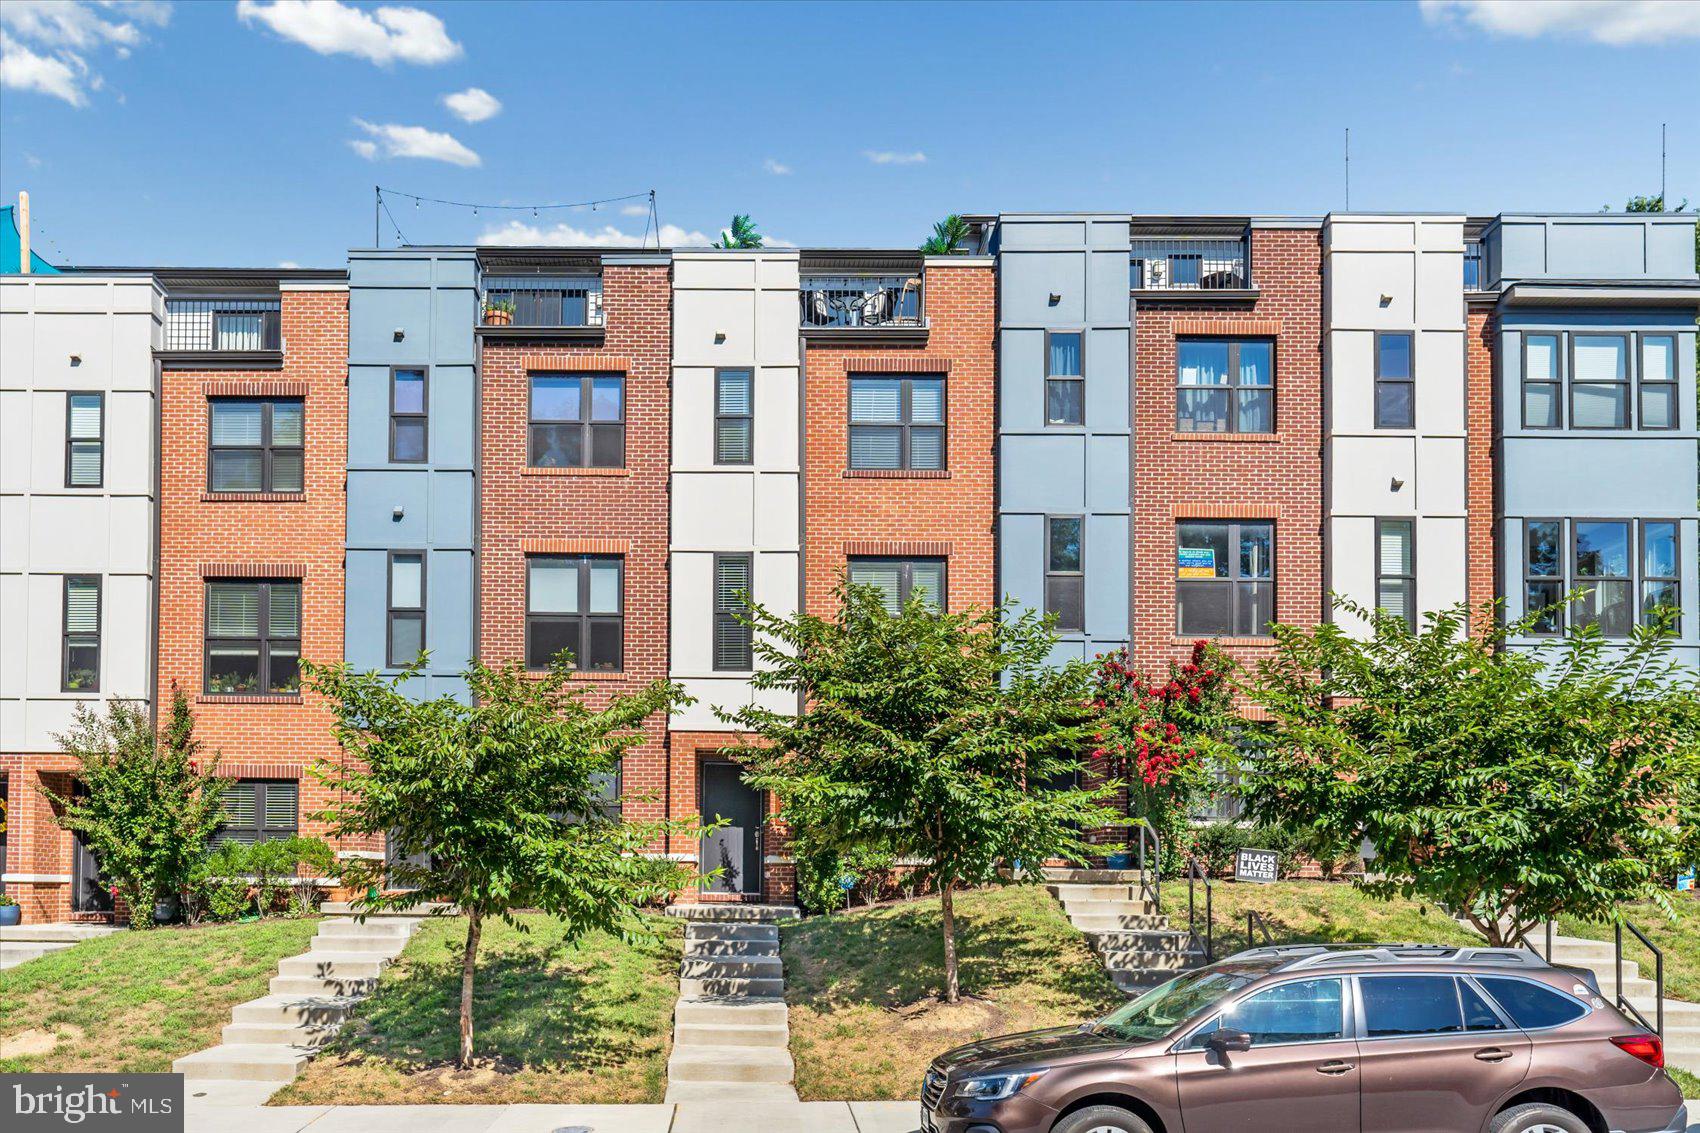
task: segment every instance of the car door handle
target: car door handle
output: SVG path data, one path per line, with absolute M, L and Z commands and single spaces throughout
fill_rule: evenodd
M 1512 1052 L 1501 1048 L 1487 1048 L 1474 1053 L 1475 1059 L 1485 1062 L 1500 1062 L 1512 1057 Z
M 1334 1075 L 1346 1073 L 1354 1068 L 1354 1064 L 1343 1061 L 1335 1060 L 1320 1064 L 1316 1068 L 1319 1073 Z

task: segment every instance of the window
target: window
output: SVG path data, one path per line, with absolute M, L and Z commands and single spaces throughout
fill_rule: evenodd
M 1082 425 L 1084 418 L 1083 332 L 1046 332 L 1045 422 L 1049 425 Z
M 1572 345 L 1570 402 L 1571 428 L 1628 428 L 1629 382 L 1627 367 L 1627 341 L 1623 335 L 1573 334 L 1571 338 Z
M 616 556 L 572 556 L 534 555 L 527 558 L 525 650 L 528 670 L 546 670 L 559 652 L 568 651 L 570 665 L 580 670 L 614 672 L 623 670 L 623 560 Z
M 1530 627 L 1530 632 L 1538 634 L 1554 634 L 1561 631 L 1563 623 L 1563 611 L 1559 604 L 1565 594 L 1562 563 L 1562 520 L 1528 520 L 1525 525 L 1525 614 L 1542 611 Z
M 388 667 L 397 668 L 413 664 L 425 647 L 425 565 L 423 552 L 391 552 L 388 559 L 387 650 L 386 663 Z
M 1532 614 L 1542 607 L 1556 606 L 1573 590 L 1589 591 L 1570 604 L 1576 626 L 1596 625 L 1604 637 L 1627 637 L 1636 621 L 1649 626 L 1681 613 L 1679 527 L 1676 520 L 1533 519 L 1525 521 L 1525 611 Z M 1565 628 L 1565 610 L 1559 607 L 1539 616 L 1528 631 L 1535 634 L 1558 634 Z M 1680 620 L 1670 622 L 1672 629 L 1680 630 Z
M 530 375 L 529 436 L 529 466 L 538 468 L 579 467 L 619 468 L 624 466 L 624 374 L 557 374 L 539 373 Z
M 205 691 L 212 694 L 296 695 L 300 690 L 299 668 L 301 611 L 301 582 L 292 581 L 209 580 L 205 586 Z
M 1674 632 L 1680 628 L 1680 569 L 1678 524 L 1674 521 L 1660 520 L 1643 520 L 1640 524 L 1641 553 L 1642 559 L 1640 618 L 1642 625 L 1655 625 L 1665 618 L 1670 618 L 1669 626 Z
M 391 370 L 390 395 L 390 461 L 397 463 L 421 463 L 426 461 L 428 452 L 427 375 L 423 369 L 398 369 Z
M 1045 612 L 1056 616 L 1056 629 L 1060 632 L 1084 632 L 1083 516 L 1058 517 L 1046 518 L 1045 607 Z
M 873 587 L 880 591 L 883 605 L 888 613 L 895 615 L 912 599 L 919 598 L 935 609 L 944 610 L 946 601 L 946 561 L 941 558 L 851 558 L 848 565 L 849 579 L 852 584 Z
M 1574 605 L 1577 627 L 1597 624 L 1601 633 L 1608 637 L 1627 636 L 1634 621 L 1632 592 L 1630 524 L 1626 521 L 1577 520 L 1572 523 L 1574 544 L 1573 585 L 1585 591 Z
M 1367 1038 L 1375 1038 L 1462 1033 L 1464 1029 L 1461 1004 L 1454 979 L 1449 976 L 1385 976 L 1359 979 Z
M 724 465 L 745 465 L 753 463 L 753 371 L 745 369 L 732 370 L 717 370 L 715 375 L 716 391 L 714 450 L 714 463 Z
M 1676 338 L 1671 335 L 1643 335 L 1641 341 L 1640 426 L 1645 429 L 1673 429 L 1679 427 L 1676 360 Z
M 244 399 L 215 399 L 210 402 L 209 490 L 216 492 L 270 492 L 293 493 L 303 492 L 303 403 L 301 399 Z
M 753 668 L 752 628 L 740 619 L 748 615 L 750 597 L 753 587 L 753 555 L 745 554 L 715 554 L 713 561 L 713 666 L 716 671 L 745 671 Z
M 1377 428 L 1414 428 L 1414 383 L 1413 334 L 1377 332 L 1375 344 L 1375 424 Z
M 1177 616 L 1179 633 L 1191 636 L 1266 636 L 1274 616 L 1273 524 L 1269 522 L 1234 523 L 1185 521 L 1177 524 Z
M 1484 977 L 1477 977 L 1477 981 L 1520 1029 L 1531 1030 L 1558 1026 L 1585 1016 L 1589 1010 L 1586 1005 L 1549 987 L 1530 981 L 1505 977 Z
M 100 488 L 103 484 L 104 456 L 104 394 L 97 392 L 67 393 L 66 398 L 66 447 L 65 486 L 69 488 Z
M 1562 380 L 1559 337 L 1555 334 L 1526 334 L 1523 338 L 1523 423 L 1525 428 L 1557 428 L 1561 426 L 1560 413 Z
M 246 844 L 291 838 L 298 833 L 298 783 L 291 781 L 271 781 L 244 779 L 227 784 L 221 797 L 223 815 L 214 840 L 221 842 L 232 841 Z
M 65 576 L 63 589 L 62 660 L 62 692 L 90 693 L 98 691 L 100 671 L 101 595 L 101 579 L 97 576 Z
M 1481 993 L 1469 981 L 1460 979 L 1456 982 L 1463 1013 L 1464 1025 L 1467 1031 L 1491 1031 L 1506 1030 L 1506 1025 Z
M 945 383 L 943 377 L 885 377 L 855 376 L 850 378 L 849 465 L 850 469 L 939 470 L 945 469 Z
M 1202 1047 L 1204 1038 L 1217 1029 L 1239 1030 L 1248 1034 L 1254 1046 L 1339 1039 L 1344 1036 L 1343 987 L 1340 978 L 1300 980 L 1281 984 L 1247 997 L 1191 1037 L 1187 1046 Z
M 1177 343 L 1178 380 L 1176 429 L 1182 432 L 1272 433 L 1273 429 L 1273 342 L 1266 340 L 1182 340 Z
M 1414 565 L 1414 521 L 1407 519 L 1377 519 L 1376 526 L 1377 563 L 1376 596 L 1377 609 L 1382 613 L 1401 617 L 1412 632 L 1416 630 L 1417 618 Z

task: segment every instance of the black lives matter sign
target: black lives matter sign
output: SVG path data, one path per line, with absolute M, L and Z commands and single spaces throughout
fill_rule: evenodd
M 1241 849 L 1236 855 L 1234 880 L 1261 883 L 1272 883 L 1278 881 L 1278 855 L 1275 851 L 1258 849 Z

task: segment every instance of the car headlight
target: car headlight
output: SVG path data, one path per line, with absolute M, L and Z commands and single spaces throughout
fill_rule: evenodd
M 1000 1100 L 1010 1097 L 1041 1077 L 1046 1071 L 1040 1070 L 971 1077 L 961 1081 L 957 1088 L 957 1097 L 978 1100 Z

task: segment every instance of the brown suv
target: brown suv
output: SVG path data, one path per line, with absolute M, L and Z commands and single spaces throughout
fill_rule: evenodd
M 921 1129 L 926 1133 L 1526 1133 L 1684 1133 L 1688 1124 L 1681 1093 L 1663 1070 L 1663 1043 L 1601 999 L 1591 973 L 1551 966 L 1532 953 L 1514 949 L 1358 944 L 1346 947 L 1290 946 L 1253 949 L 1181 975 L 1090 1024 L 994 1038 L 956 1048 L 933 1061 L 923 1080 Z

